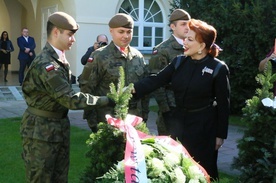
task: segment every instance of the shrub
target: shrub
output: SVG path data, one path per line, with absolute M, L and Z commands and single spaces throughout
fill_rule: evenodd
M 234 158 L 233 167 L 240 170 L 242 173 L 239 179 L 241 182 L 252 183 L 258 182 L 263 183 L 276 182 L 275 172 L 276 168 L 276 137 L 275 133 L 276 129 L 276 109 L 272 107 L 266 107 L 262 104 L 261 100 L 268 97 L 274 99 L 273 94 L 269 91 L 273 86 L 273 82 L 276 81 L 276 74 L 271 75 L 271 65 L 269 61 L 269 67 L 264 74 L 259 74 L 256 78 L 257 82 L 263 87 L 256 90 L 257 95 L 246 101 L 246 105 L 243 109 L 243 122 L 247 124 L 247 129 L 245 130 L 243 138 L 238 141 L 238 146 L 239 152 L 238 157 Z

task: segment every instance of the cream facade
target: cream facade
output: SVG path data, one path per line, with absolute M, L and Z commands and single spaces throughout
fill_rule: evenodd
M 108 22 L 113 15 L 119 12 L 124 12 L 128 13 L 134 18 L 135 24 L 133 40 L 131 44 L 143 53 L 147 61 L 153 46 L 166 39 L 170 36 L 170 33 L 168 25 L 168 16 L 170 13 L 170 0 L 85 0 L 0 0 L 0 33 L 5 30 L 9 32 L 9 37 L 15 47 L 15 51 L 12 54 L 11 63 L 9 70 L 14 71 L 18 71 L 19 67 L 19 62 L 17 58 L 18 54 L 17 37 L 21 36 L 21 31 L 23 27 L 27 27 L 29 30 L 29 35 L 35 38 L 36 44 L 36 53 L 39 53 L 46 43 L 46 27 L 47 17 L 52 13 L 58 11 L 63 11 L 69 14 L 75 18 L 80 27 L 76 34 L 76 40 L 71 50 L 66 52 L 67 60 L 70 62 L 72 73 L 77 76 L 82 72 L 83 66 L 80 61 L 81 57 L 86 51 L 88 47 L 92 46 L 96 39 L 96 35 L 105 33 L 111 41 L 111 38 L 109 32 Z

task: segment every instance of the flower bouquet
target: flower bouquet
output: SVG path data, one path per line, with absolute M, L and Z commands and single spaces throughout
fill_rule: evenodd
M 118 183 L 123 182 L 160 183 L 202 183 L 209 182 L 209 178 L 205 170 L 198 164 L 194 161 L 184 147 L 178 142 L 167 136 L 154 136 L 148 135 L 135 129 L 132 125 L 138 124 L 142 122 L 142 118 L 136 116 L 128 115 L 124 121 L 112 117 L 107 114 L 107 119 L 108 123 L 126 132 L 126 144 L 124 160 L 120 161 L 112 167 L 102 176 L 98 178 L 96 182 L 114 182 Z
M 211 182 L 207 173 L 198 163 L 197 164 L 182 145 L 168 136 L 155 136 L 149 135 L 149 131 L 143 121 L 140 117 L 128 114 L 128 100 L 132 97 L 131 92 L 133 88 L 133 83 L 124 88 L 124 74 L 122 66 L 120 69 L 120 76 L 117 91 L 113 83 L 109 86 L 111 91 L 107 96 L 116 102 L 115 111 L 115 117 L 106 114 L 107 123 L 99 123 L 99 131 L 95 134 L 92 133 L 86 143 L 92 148 L 86 155 L 91 158 L 91 166 L 87 168 L 86 174 L 82 179 L 83 182 L 87 182 L 108 183 L 112 182 L 119 183 L 174 183 L 203 183 Z

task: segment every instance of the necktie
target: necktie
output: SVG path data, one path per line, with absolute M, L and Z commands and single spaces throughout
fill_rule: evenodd
M 125 53 L 125 48 L 124 47 L 120 47 L 120 51 L 124 53 Z

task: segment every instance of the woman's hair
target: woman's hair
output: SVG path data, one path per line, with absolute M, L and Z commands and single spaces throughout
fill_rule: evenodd
M 8 32 L 7 31 L 3 31 L 1 35 L 1 41 L 4 41 L 4 37 L 3 36 L 6 32 L 7 36 L 6 40 L 8 41 L 9 39 Z
M 203 43 L 203 41 L 206 45 L 205 49 L 207 49 L 208 53 L 209 54 L 214 57 L 218 56 L 218 55 L 221 50 L 215 43 L 216 38 L 217 36 L 217 32 L 215 28 L 211 25 L 210 25 L 203 21 L 194 19 L 191 19 L 188 24 L 189 28 L 196 33 L 196 37 L 195 38 L 198 42 Z

